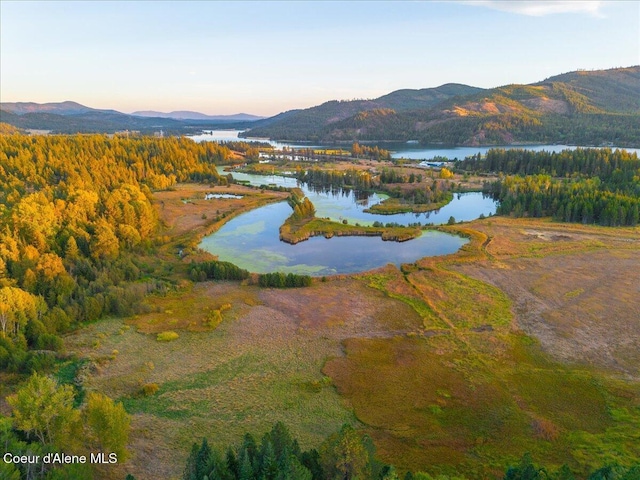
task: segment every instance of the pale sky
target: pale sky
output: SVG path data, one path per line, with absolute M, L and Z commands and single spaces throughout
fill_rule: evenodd
M 640 1 L 632 1 L 386 1 L 315 1 L 191 2 L 179 1 L 37 2 L 0 0 L 0 98 L 1 102 L 32 101 L 40 103 L 72 100 L 94 108 L 113 109 L 128 113 L 138 110 L 192 110 L 210 114 L 232 114 L 241 112 L 267 116 L 294 108 L 304 108 L 334 99 L 374 98 L 398 89 L 434 87 L 451 82 L 488 88 L 513 83 L 532 83 L 563 72 L 640 65 Z

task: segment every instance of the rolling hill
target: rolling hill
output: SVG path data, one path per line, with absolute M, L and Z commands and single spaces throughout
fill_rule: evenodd
M 448 84 L 433 89 L 396 91 L 374 100 L 345 102 L 328 102 L 316 107 L 290 112 L 255 123 L 245 135 L 265 137 L 282 140 L 337 142 L 366 141 L 400 141 L 417 140 L 425 144 L 473 145 L 542 142 L 589 144 L 599 145 L 605 143 L 628 146 L 640 145 L 640 66 L 596 71 L 581 71 L 562 74 L 531 85 L 508 85 L 486 90 L 462 85 Z
M 324 140 L 333 138 L 324 131 L 332 125 L 352 118 L 363 112 L 382 110 L 392 110 L 396 112 L 410 111 L 416 109 L 428 109 L 447 99 L 457 96 L 462 96 L 483 91 L 483 89 L 459 84 L 446 84 L 436 88 L 427 88 L 418 90 L 406 89 L 395 91 L 373 100 L 329 101 L 317 106 L 302 110 L 292 110 L 255 123 L 251 127 L 251 136 L 293 140 Z
M 398 90 L 375 99 L 346 101 L 333 100 L 311 108 L 292 110 L 264 119 L 251 115 L 211 116 L 189 111 L 162 112 L 148 111 L 128 115 L 112 110 L 97 110 L 71 101 L 42 104 L 24 102 L 0 104 L 0 121 L 24 129 L 40 129 L 63 133 L 88 132 L 111 132 L 127 129 L 149 133 L 160 130 L 170 134 L 192 133 L 202 129 L 223 128 L 249 129 L 243 135 L 247 137 L 268 137 L 276 140 L 349 143 L 355 141 L 417 141 L 423 144 L 478 145 L 525 143 L 564 143 L 586 145 L 640 146 L 640 65 L 626 68 L 563 73 L 529 85 L 514 84 L 487 89 L 452 83 L 433 88 Z
M 226 127 L 245 128 L 254 120 L 260 118 L 252 115 L 242 114 L 227 116 L 210 116 L 194 112 L 173 112 L 165 115 L 159 112 L 139 112 L 131 115 L 112 110 L 104 110 L 91 108 L 72 101 L 39 104 L 32 102 L 0 102 L 0 122 L 24 129 L 48 130 L 58 133 L 109 133 L 121 130 L 135 130 L 147 133 L 162 130 L 171 134 L 180 134 L 189 133 L 207 128 Z M 153 116 L 157 113 L 165 116 Z

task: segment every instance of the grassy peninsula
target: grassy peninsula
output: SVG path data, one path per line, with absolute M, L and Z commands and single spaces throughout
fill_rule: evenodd
M 294 211 L 280 228 L 280 239 L 286 243 L 295 244 L 315 236 L 322 236 L 329 238 L 336 236 L 379 236 L 386 241 L 396 241 L 401 242 L 410 240 L 419 236 L 421 232 L 421 228 L 400 226 L 386 227 L 374 227 L 355 225 L 349 225 L 345 219 L 342 223 L 315 217 L 315 208 L 308 198 L 300 198 L 301 192 L 293 192 L 288 200 Z

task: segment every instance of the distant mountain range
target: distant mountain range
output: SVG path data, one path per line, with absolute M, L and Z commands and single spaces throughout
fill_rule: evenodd
M 191 111 L 175 111 L 167 113 L 152 111 L 135 111 L 131 115 L 143 117 L 170 118 L 180 120 L 201 120 L 224 121 L 254 121 L 266 118 L 264 117 L 242 113 L 231 115 L 219 115 L 213 116 Z
M 439 87 L 419 90 L 399 90 L 373 100 L 333 101 L 303 110 L 293 110 L 253 123 L 243 135 L 293 141 L 332 142 L 375 141 L 418 141 L 424 144 L 471 145 L 538 142 L 640 146 L 640 66 L 596 71 L 580 71 L 562 74 L 530 85 L 508 85 L 487 90 L 459 84 L 447 84 Z
M 93 109 L 73 102 L 39 104 L 35 103 L 0 103 L 0 121 L 23 129 L 40 129 L 63 133 L 84 132 L 109 132 L 127 129 L 148 133 L 162 129 L 166 134 L 183 134 L 211 128 L 227 128 L 248 129 L 243 135 L 249 137 L 264 137 L 284 141 L 304 141 L 330 143 L 348 143 L 356 141 L 416 141 L 423 144 L 478 145 L 525 143 L 565 143 L 581 145 L 595 145 L 640 146 L 640 66 L 607 70 L 570 72 L 528 85 L 515 84 L 489 89 L 451 83 L 434 88 L 398 90 L 372 100 L 330 101 L 311 108 L 288 111 L 269 118 L 245 114 L 213 116 L 187 111 L 162 112 L 142 111 L 129 115 L 112 110 Z
M 48 113 L 60 115 L 74 115 L 92 112 L 120 113 L 114 110 L 101 110 L 93 109 L 72 101 L 64 101 L 66 102 L 40 104 L 32 102 L 4 102 L 0 103 L 0 109 L 5 110 L 20 115 L 32 113 Z
M 203 129 L 220 127 L 245 129 L 253 121 L 264 118 L 243 113 L 234 115 L 211 116 L 196 112 L 136 112 L 132 114 L 126 114 L 113 110 L 104 110 L 91 108 L 72 101 L 39 104 L 32 102 L 0 102 L 0 121 L 23 129 L 48 130 L 61 133 L 92 132 L 112 132 L 122 130 L 136 130 L 146 133 L 162 130 L 169 134 L 181 134 L 195 132 Z

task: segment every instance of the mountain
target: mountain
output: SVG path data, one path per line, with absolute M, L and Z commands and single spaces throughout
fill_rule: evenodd
M 398 90 L 378 98 L 374 101 L 379 105 L 378 108 L 387 108 L 399 111 L 426 109 L 430 108 L 445 100 L 458 96 L 464 96 L 484 91 L 484 89 L 461 84 L 450 83 L 434 88 L 426 88 L 418 90 L 414 90 L 408 89 Z
M 110 132 L 127 129 L 150 133 L 161 130 L 168 134 L 185 134 L 205 129 L 222 128 L 250 129 L 241 135 L 248 137 L 265 137 L 278 140 L 349 143 L 355 141 L 417 141 L 423 144 L 476 145 L 523 143 L 564 143 L 582 145 L 640 146 L 640 66 L 604 70 L 567 72 L 529 85 L 514 84 L 488 89 L 452 83 L 433 88 L 397 90 L 373 100 L 330 101 L 311 108 L 287 111 L 266 119 L 244 114 L 228 116 L 210 116 L 195 112 L 139 112 L 129 115 L 111 110 L 98 110 L 72 102 L 40 104 L 32 103 L 0 103 L 0 121 L 19 128 L 50 130 L 61 133 L 90 132 Z
M 432 89 L 396 91 L 374 100 L 345 102 L 329 102 L 307 109 L 288 112 L 257 122 L 243 135 L 266 137 L 281 140 L 336 142 L 369 141 L 400 141 L 417 140 L 424 144 L 470 145 L 524 143 L 528 142 L 590 144 L 640 145 L 640 66 L 594 71 L 581 71 L 566 73 L 529 85 L 509 85 L 485 90 L 463 85 L 449 84 Z
M 0 103 L 0 109 L 14 113 L 18 115 L 22 115 L 30 113 L 50 113 L 60 115 L 74 115 L 97 111 L 113 113 L 119 113 L 113 110 L 97 110 L 72 101 L 63 101 L 65 102 L 39 104 L 32 102 L 4 102 Z
M 196 115 L 201 115 L 206 118 L 180 118 L 130 115 L 112 110 L 105 110 L 95 109 L 70 101 L 65 102 L 40 104 L 29 102 L 0 103 L 0 121 L 22 129 L 48 130 L 57 133 L 109 133 L 122 130 L 135 130 L 144 133 L 151 133 L 161 130 L 168 134 L 178 134 L 193 133 L 204 129 L 222 126 L 226 128 L 246 128 L 250 121 L 260 117 L 243 114 L 229 116 L 211 117 L 193 112 L 172 112 L 176 113 L 192 113 Z
M 143 117 L 170 118 L 180 120 L 203 120 L 226 121 L 254 121 L 263 119 L 264 117 L 243 113 L 228 115 L 208 115 L 197 112 L 189 111 L 175 111 L 167 113 L 152 111 L 135 111 L 131 115 Z
M 332 124 L 348 119 L 362 112 L 383 109 L 390 109 L 396 111 L 408 111 L 416 109 L 428 109 L 447 99 L 461 95 L 466 95 L 484 91 L 480 88 L 458 84 L 448 84 L 433 88 L 427 88 L 418 90 L 406 89 L 395 91 L 373 100 L 329 101 L 317 106 L 302 110 L 292 110 L 264 120 L 257 121 L 251 128 L 250 136 L 261 137 L 269 137 L 290 140 L 320 140 L 326 137 L 320 132 Z
M 579 71 L 567 73 L 551 77 L 540 83 L 540 85 L 546 85 L 556 83 L 566 84 L 570 89 L 590 99 L 594 107 L 604 110 L 612 110 L 618 112 L 638 113 L 640 109 L 640 96 L 638 91 L 640 83 L 640 66 L 596 71 Z

